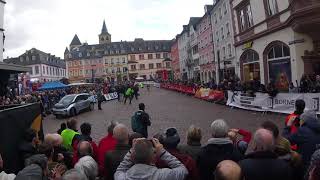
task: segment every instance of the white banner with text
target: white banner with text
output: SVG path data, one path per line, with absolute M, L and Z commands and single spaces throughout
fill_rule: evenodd
M 228 98 L 227 105 L 229 106 L 236 107 L 249 110 L 260 111 L 266 111 L 283 113 L 288 114 L 292 113 L 295 109 L 295 101 L 300 98 L 306 102 L 306 110 L 313 110 L 320 114 L 319 99 L 320 101 L 320 93 L 278 93 L 276 97 L 271 97 L 265 93 L 255 93 L 254 96 L 251 96 L 242 92 L 237 91 L 233 92 L 228 90 Z

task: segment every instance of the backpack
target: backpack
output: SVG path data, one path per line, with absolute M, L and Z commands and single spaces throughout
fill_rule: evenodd
M 138 112 L 137 112 L 132 116 L 131 121 L 131 125 L 133 132 L 137 132 L 142 129 L 141 123 L 139 117 L 141 114 Z

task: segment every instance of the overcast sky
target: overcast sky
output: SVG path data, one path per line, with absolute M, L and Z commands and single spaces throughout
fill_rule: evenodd
M 172 39 L 177 34 L 182 31 L 182 25 L 188 23 L 189 17 L 194 16 L 202 16 L 204 13 L 204 4 L 212 4 L 213 0 L 7 0 L 5 7 L 5 20 L 4 27 L 6 36 L 4 57 L 15 57 L 34 47 L 40 50 L 62 57 L 65 47 L 69 45 L 74 35 L 77 34 L 82 42 L 87 42 L 90 44 L 98 43 L 98 35 L 101 30 L 103 20 L 105 19 L 109 33 L 112 35 L 112 41 L 117 41 L 124 40 L 131 41 L 135 38 L 143 38 L 147 40 Z

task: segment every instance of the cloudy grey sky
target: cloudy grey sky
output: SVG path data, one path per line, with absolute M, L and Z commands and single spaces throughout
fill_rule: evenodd
M 213 0 L 7 0 L 5 7 L 5 22 L 4 27 L 6 31 L 5 53 L 4 57 L 10 56 L 11 57 L 17 56 L 34 47 L 46 52 L 62 57 L 65 47 L 69 45 L 75 33 L 77 33 L 81 41 L 91 44 L 98 43 L 98 34 L 100 33 L 103 20 L 106 20 L 108 30 L 112 35 L 112 40 L 115 41 L 125 40 L 130 41 L 137 37 L 147 40 L 156 39 L 172 39 L 177 34 L 182 31 L 182 25 L 187 23 L 190 16 L 202 16 L 204 13 L 204 4 L 212 4 Z

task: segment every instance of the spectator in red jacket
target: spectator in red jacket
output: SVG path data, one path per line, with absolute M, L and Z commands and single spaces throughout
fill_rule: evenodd
M 304 113 L 305 105 L 305 101 L 300 99 L 297 99 L 295 103 L 295 111 L 291 114 L 286 117 L 285 121 L 285 125 L 286 127 L 290 127 L 290 134 L 295 134 L 300 126 L 300 115 Z M 293 150 L 297 150 L 297 146 L 296 145 L 292 145 L 291 147 Z
M 111 123 L 108 127 L 108 135 L 101 139 L 101 140 L 98 147 L 98 158 L 99 172 L 102 176 L 106 176 L 106 172 L 104 171 L 105 159 L 105 155 L 106 153 L 115 149 L 116 143 L 117 143 L 115 138 L 113 138 L 113 133 L 114 127 L 119 123 L 115 122 L 111 122 Z
M 176 129 L 174 128 L 168 128 L 165 133 L 166 134 L 162 134 L 159 141 L 163 144 L 164 148 L 172 155 L 176 157 L 178 160 L 182 162 L 187 169 L 189 173 L 187 177 L 187 180 L 196 180 L 200 179 L 198 171 L 195 160 L 190 156 L 186 154 L 180 153 L 177 147 L 180 141 L 180 138 Z M 169 167 L 164 161 L 159 158 L 161 157 L 157 157 L 156 164 L 157 168 L 169 168 Z

